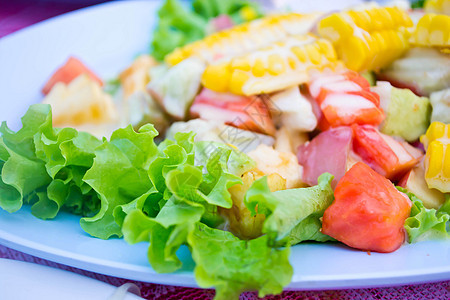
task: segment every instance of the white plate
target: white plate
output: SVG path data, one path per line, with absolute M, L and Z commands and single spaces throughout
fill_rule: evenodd
M 157 3 L 151 2 L 132 2 L 128 1 L 105 4 L 65 15 L 36 25 L 0 40 L 0 79 L 1 103 L 0 118 L 17 127 L 19 118 L 25 111 L 29 104 L 39 102 L 41 98 L 39 91 L 49 75 L 70 55 L 78 56 L 103 77 L 112 76 L 129 63 L 135 55 L 147 51 Z M 21 211 L 13 214 L 0 210 L 0 243 L 12 248 L 53 261 L 99 273 L 142 281 L 185 286 L 197 286 L 192 272 L 193 263 L 186 248 L 180 249 L 179 254 L 184 263 L 183 269 L 173 274 L 156 274 L 148 264 L 146 256 L 147 244 L 128 245 L 121 239 L 102 240 L 91 238 L 80 229 L 78 217 L 62 213 L 53 221 L 43 221 L 33 217 L 25 206 Z M 303 244 L 292 247 L 291 262 L 294 267 L 294 275 L 289 289 L 329 289 L 397 285 L 450 279 L 450 241 L 433 241 L 408 245 L 391 254 L 384 254 L 360 252 L 338 244 Z
M 121 289 L 125 286 L 119 288 L 97 280 L 71 272 L 31 263 L 6 259 L 0 259 L 0 292 L 0 299 L 9 299 L 22 300 L 33 299 L 58 300 L 62 299 L 67 300 L 91 299 L 106 300 L 138 300 L 142 298 Z

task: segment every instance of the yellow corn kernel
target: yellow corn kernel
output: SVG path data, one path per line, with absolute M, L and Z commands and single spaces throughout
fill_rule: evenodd
M 250 77 L 247 72 L 243 72 L 242 70 L 236 70 L 232 73 L 230 81 L 230 92 L 236 94 L 241 94 L 244 85 L 250 78 Z
M 268 58 L 268 70 L 271 75 L 279 75 L 285 72 L 286 66 L 285 62 L 284 61 L 280 56 L 279 54 L 270 54 Z
M 441 122 L 434 122 L 432 123 L 431 123 L 427 130 L 425 134 L 421 136 L 420 140 L 426 149 L 427 148 L 429 144 L 433 141 L 441 139 L 449 139 L 450 129 L 449 131 L 450 126 L 445 124 Z
M 436 141 L 431 142 L 428 148 L 427 147 L 427 152 L 429 156 L 429 160 L 428 167 L 426 173 L 426 177 L 430 178 L 431 177 L 435 177 L 441 172 L 442 166 L 442 160 L 444 156 L 444 146 L 441 142 L 436 140 Z
M 347 11 L 333 14 L 324 18 L 319 22 L 318 31 L 321 36 L 333 42 L 335 48 L 339 58 L 342 59 L 346 66 L 354 71 L 375 70 L 383 68 L 405 52 L 409 46 L 406 39 L 407 33 L 406 27 L 412 26 L 412 22 L 407 13 L 396 7 L 375 7 L 370 9 L 362 11 Z
M 307 55 L 304 50 L 304 49 L 298 46 L 295 46 L 291 48 L 292 53 L 293 53 L 300 62 L 306 62 L 307 60 Z
M 427 149 L 425 161 L 425 169 L 426 167 L 425 179 L 429 188 L 434 188 L 444 193 L 450 192 L 450 147 L 448 141 L 447 143 L 439 140 L 436 140 L 431 142 Z
M 197 57 L 209 63 L 222 59 L 230 59 L 272 45 L 278 41 L 282 41 L 291 36 L 306 34 L 314 23 L 319 18 L 320 14 L 308 14 L 304 15 L 296 13 L 286 13 L 288 14 L 273 15 L 236 26 L 210 35 L 201 40 L 189 44 L 177 49 L 170 53 L 165 57 L 165 61 L 170 65 L 174 65 L 187 58 L 193 56 Z M 253 18 L 249 13 L 246 17 Z
M 318 31 L 321 36 L 326 38 L 333 42 L 340 41 L 344 37 L 353 35 L 354 30 L 351 24 L 347 22 L 343 15 L 337 14 L 333 14 L 325 18 L 320 21 L 318 27 Z
M 425 166 L 425 180 L 430 188 L 435 188 L 444 193 L 450 192 L 450 124 L 445 124 L 438 122 L 433 122 L 429 127 L 426 133 L 421 136 L 420 140 L 424 145 L 426 149 Z
M 444 47 L 450 47 L 450 16 L 429 13 L 424 15 L 419 21 L 411 37 L 410 42 L 415 45 L 421 46 Z
M 366 11 L 371 21 L 371 25 L 372 25 L 370 29 L 368 28 L 369 29 L 362 28 L 368 31 L 382 30 L 386 28 L 389 24 L 385 24 L 384 20 L 381 17 L 380 19 L 380 14 L 379 9 L 372 9 Z
M 336 53 L 332 45 L 328 42 L 324 40 L 318 40 L 316 44 L 318 45 L 320 53 L 324 54 L 327 59 L 332 60 L 337 60 Z
M 245 71 L 249 71 L 251 70 L 251 66 L 248 60 L 238 58 L 238 59 L 233 60 L 231 67 L 234 69 L 237 69 Z
M 289 66 L 292 70 L 296 70 L 295 69 L 297 65 L 297 64 L 296 60 L 292 57 L 289 56 L 288 58 L 288 62 Z
M 360 70 L 364 65 L 366 61 L 367 57 L 368 48 L 362 40 L 354 36 L 350 36 L 343 40 L 341 44 L 336 45 L 336 50 L 339 56 L 345 63 L 348 68 L 354 70 Z
M 433 13 L 439 13 L 443 14 L 450 15 L 450 1 L 448 0 L 427 0 L 424 5 L 424 9 L 426 12 Z
M 395 7 L 387 7 L 385 8 L 387 13 L 389 14 L 393 22 L 393 26 L 396 27 L 404 26 L 403 21 L 404 19 L 401 13 L 399 13 L 399 9 L 400 10 L 398 7 L 394 6 Z
M 202 84 L 212 90 L 219 92 L 225 92 L 229 89 L 228 83 L 230 79 L 231 75 L 230 68 L 230 63 L 220 63 L 213 65 L 209 65 L 205 70 L 202 76 Z
M 380 29 L 387 28 L 392 28 L 396 27 L 396 26 L 389 11 L 385 8 L 382 8 L 378 9 L 374 9 L 374 17 L 378 20 L 382 20 L 382 26 L 380 26 Z M 399 13 L 402 15 L 404 14 Z
M 309 71 L 313 69 L 322 69 L 326 67 L 333 68 L 337 63 L 330 42 L 309 34 L 305 36 L 291 37 L 284 43 L 277 43 L 272 46 L 244 55 L 232 59 L 227 63 L 218 63 L 207 66 L 202 78 L 202 82 L 205 87 L 217 91 L 229 91 L 235 94 L 251 95 L 271 92 L 279 90 L 306 82 L 309 78 Z M 221 78 L 228 78 L 228 83 L 217 83 L 213 81 Z M 329 60 L 325 54 L 320 51 L 321 48 L 326 49 L 327 55 L 333 59 Z
M 436 46 L 449 46 L 450 44 L 448 42 L 450 31 L 450 18 L 449 16 L 441 15 L 436 15 L 432 20 L 430 26 L 431 28 L 429 41 L 431 45 Z
M 367 30 L 371 30 L 372 26 L 371 21 L 371 17 L 367 11 L 349 11 L 348 14 L 351 18 L 356 26 L 363 29 Z
M 261 77 L 264 76 L 265 72 L 265 68 L 264 63 L 261 58 L 256 58 L 258 59 L 255 59 L 252 69 L 252 74 L 257 77 Z
M 450 178 L 450 148 L 447 143 L 447 145 L 446 150 L 444 156 L 443 173 L 446 178 Z
M 307 55 L 309 59 L 314 65 L 318 65 L 321 63 L 322 55 L 319 51 L 319 49 L 313 44 L 311 45 L 306 45 L 305 48 Z

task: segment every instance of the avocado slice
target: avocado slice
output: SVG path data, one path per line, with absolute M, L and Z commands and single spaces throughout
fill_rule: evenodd
M 373 91 L 380 95 L 380 105 L 383 109 L 386 116 L 385 120 L 380 126 L 380 131 L 385 134 L 393 136 L 397 136 L 402 138 L 409 142 L 417 140 L 421 135 L 425 133 L 430 123 L 431 107 L 429 99 L 425 97 L 420 97 L 416 95 L 409 89 L 402 89 L 393 87 L 390 83 L 378 81 L 376 86 L 372 88 Z

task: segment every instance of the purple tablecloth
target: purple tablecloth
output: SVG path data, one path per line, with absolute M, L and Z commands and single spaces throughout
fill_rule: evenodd
M 266 299 L 386 299 L 450 299 L 450 281 L 388 288 L 378 288 L 328 291 L 286 291 L 282 295 L 267 297 Z M 105 1 L 99 0 L 57 1 L 52 0 L 40 1 L 32 1 L 18 0 L 12 1 L 0 0 L 0 38 L 8 34 L 35 23 L 63 13 Z M 193 299 L 200 300 L 213 299 L 214 291 L 154 284 L 139 282 L 134 282 L 141 290 L 141 295 L 147 299 Z M 63 265 L 25 254 L 0 245 L 0 257 L 36 263 L 67 270 L 87 276 L 118 286 L 131 281 L 123 279 L 90 272 Z M 257 299 L 256 293 L 244 293 L 240 299 Z

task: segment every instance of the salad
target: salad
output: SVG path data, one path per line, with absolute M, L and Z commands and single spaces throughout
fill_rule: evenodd
M 139 56 L 113 80 L 105 81 L 79 59 L 72 56 L 52 74 L 42 88 L 43 102 L 31 105 L 22 119 L 22 128 L 16 132 L 3 123 L 0 128 L 0 207 L 12 214 L 28 204 L 34 217 L 53 220 L 61 210 L 80 215 L 80 227 L 95 239 L 123 238 L 129 243 L 148 242 L 148 260 L 154 270 L 161 273 L 176 272 L 183 265 L 176 252 L 183 245 L 188 246 L 195 264 L 194 273 L 199 286 L 216 288 L 216 299 L 237 299 L 242 291 L 257 290 L 260 297 L 280 293 L 293 277 L 293 269 L 289 262 L 290 248 L 306 241 L 321 243 L 341 243 L 361 251 L 389 253 L 408 243 L 447 238 L 450 213 L 450 21 L 449 1 L 427 0 L 423 9 L 367 4 L 332 13 L 267 12 L 252 2 L 234 0 L 220 1 L 194 0 L 189 8 L 174 0 L 166 0 L 158 12 L 159 20 L 152 37 L 151 52 Z

